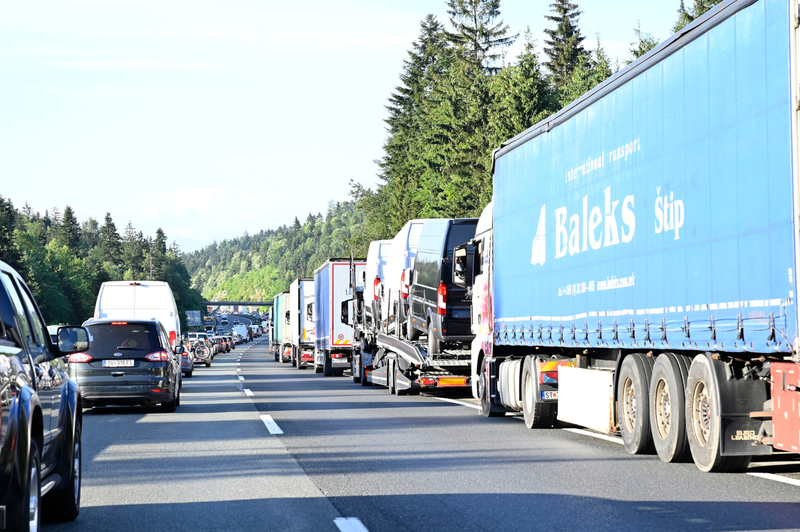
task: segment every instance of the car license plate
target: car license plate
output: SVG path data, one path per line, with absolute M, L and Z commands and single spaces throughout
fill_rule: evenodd
M 541 394 L 542 395 L 542 399 L 546 400 L 551 399 L 557 399 L 558 397 L 558 392 L 556 391 L 542 391 Z
M 103 360 L 102 367 L 134 367 L 134 360 Z

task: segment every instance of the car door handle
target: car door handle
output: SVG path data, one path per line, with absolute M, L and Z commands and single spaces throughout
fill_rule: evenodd
M 113 372 L 110 374 L 114 377 L 121 377 L 125 375 L 125 373 L 123 372 Z

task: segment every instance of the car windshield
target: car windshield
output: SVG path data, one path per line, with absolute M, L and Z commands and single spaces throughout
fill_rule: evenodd
M 142 356 L 161 349 L 158 338 L 158 334 L 155 325 L 149 324 L 121 323 L 116 324 L 109 323 L 86 326 L 91 336 L 90 349 L 86 352 L 94 358 L 98 359 L 114 357 L 114 353 L 123 353 L 124 357 Z

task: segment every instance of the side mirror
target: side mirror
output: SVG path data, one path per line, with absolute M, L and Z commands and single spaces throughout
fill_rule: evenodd
M 346 300 L 341 302 L 341 323 L 348 325 L 350 325 L 349 314 L 349 306 L 352 300 Z
M 286 311 L 285 314 L 285 323 L 288 324 L 290 323 L 290 311 Z
M 309 303 L 306 308 L 306 315 L 308 320 L 312 320 L 313 318 L 313 308 L 314 304 L 313 303 Z
M 472 286 L 474 266 L 474 246 L 470 244 L 464 244 L 454 249 L 452 277 L 453 283 L 461 288 L 466 288 Z
M 58 348 L 62 355 L 66 355 L 75 353 L 84 352 L 90 348 L 90 336 L 88 330 L 82 327 L 60 327 L 57 334 L 58 340 Z
M 182 355 L 185 351 L 185 349 L 183 346 L 179 346 L 175 348 L 174 353 L 178 355 Z

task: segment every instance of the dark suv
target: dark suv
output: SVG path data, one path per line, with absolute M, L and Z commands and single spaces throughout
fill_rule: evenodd
M 74 520 L 80 512 L 81 442 L 82 407 L 76 383 L 68 377 L 66 356 L 87 349 L 89 345 L 89 333 L 81 327 L 60 327 L 56 334 L 60 345 L 54 345 L 41 314 L 28 287 L 21 277 L 5 263 L 0 260 L 0 528 L 19 530 L 38 529 L 41 517 L 40 501 L 47 494 L 45 507 L 55 520 Z
M 151 405 L 160 404 L 163 412 L 174 412 L 180 404 L 181 368 L 180 354 L 173 353 L 167 332 L 157 319 L 90 319 L 83 324 L 90 333 L 93 345 L 85 353 L 72 355 L 70 359 L 70 375 L 79 385 L 84 407 L 107 405 Z
M 415 340 L 420 332 L 428 335 L 428 354 L 438 354 L 441 350 L 441 343 L 455 342 L 464 345 L 469 343 L 474 337 L 471 332 L 470 323 L 470 301 L 466 289 L 455 284 L 452 279 L 452 265 L 454 248 L 474 239 L 478 219 L 436 219 L 426 221 L 419 237 L 417 253 L 411 277 L 412 281 L 409 291 L 409 309 L 407 335 L 409 340 Z

